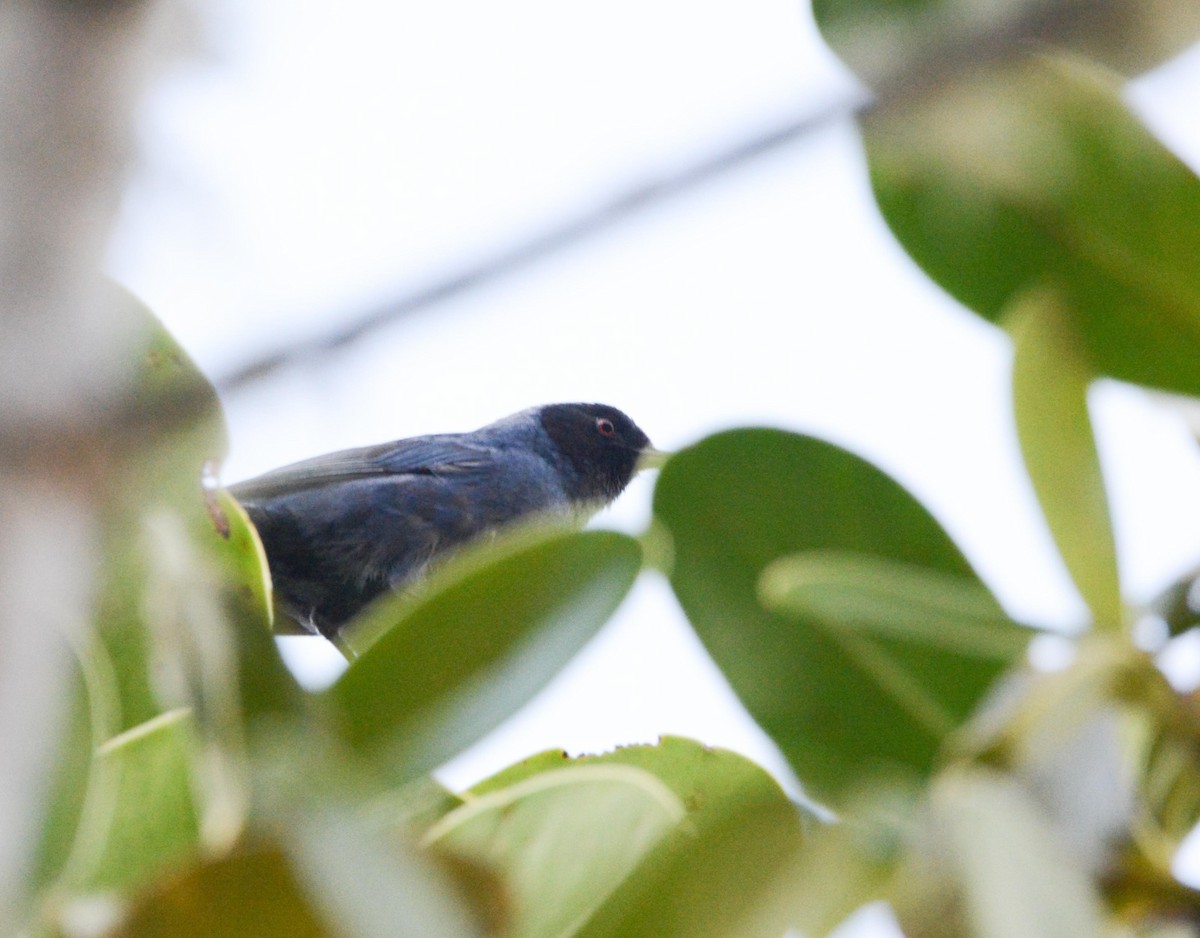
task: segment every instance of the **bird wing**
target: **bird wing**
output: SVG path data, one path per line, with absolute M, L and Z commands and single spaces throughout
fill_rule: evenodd
M 328 454 L 300 461 L 230 487 L 230 491 L 240 499 L 262 499 L 280 496 L 331 483 L 378 477 L 410 474 L 433 475 L 463 472 L 484 467 L 491 461 L 488 449 L 466 443 L 451 435 L 420 437 Z

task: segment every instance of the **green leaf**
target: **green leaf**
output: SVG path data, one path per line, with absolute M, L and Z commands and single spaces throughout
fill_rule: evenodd
M 919 656 L 922 649 L 934 650 L 952 659 L 989 661 L 1005 668 L 1021 657 L 1033 633 L 1008 619 L 985 587 L 976 581 L 864 555 L 818 550 L 785 557 L 767 566 L 759 582 L 764 605 L 826 635 L 871 679 L 876 691 L 891 699 L 892 704 L 936 738 L 952 732 L 960 720 L 944 706 L 934 689 L 925 685 L 878 643 L 882 639 Z
M 385 754 L 407 779 L 433 768 L 499 724 L 549 681 L 614 612 L 636 579 L 642 557 L 636 540 L 614 532 L 547 533 L 531 539 L 525 531 L 500 550 L 479 549 L 440 570 L 415 602 L 403 597 L 378 605 L 369 616 L 397 615 L 392 627 L 360 656 L 323 697 L 351 745 L 362 750 Z
M 77 665 L 70 719 L 65 725 L 57 778 L 49 785 L 49 809 L 37 877 L 43 887 L 54 877 L 77 883 L 92 877 L 108 831 L 108 811 L 119 787 L 112 769 L 93 756 L 97 748 L 115 734 L 142 726 L 182 700 L 165 703 L 161 695 L 161 658 L 155 656 L 147 595 L 163 585 L 154 571 L 162 558 L 149 549 L 150 529 L 181 531 L 205 519 L 201 480 L 205 464 L 221 457 L 227 444 L 217 392 L 148 309 L 115 283 L 110 288 L 129 319 L 130 346 L 124 398 L 110 415 L 111 477 L 122 484 L 109 487 L 102 509 L 102 542 L 95 555 L 102 559 L 93 627 L 72 636 Z
M 1038 58 L 975 72 L 925 95 L 871 115 L 863 124 L 876 197 L 885 218 L 904 247 L 932 278 L 981 316 L 997 322 L 1020 297 L 1051 283 L 1071 316 L 1088 372 L 1184 394 L 1200 395 L 1200 264 L 1200 186 L 1192 171 L 1165 149 L 1125 107 L 1114 79 L 1073 60 Z
M 941 777 L 933 791 L 933 811 L 941 848 L 948 853 L 951 872 L 960 888 L 973 935 L 983 938 L 1092 938 L 1103 933 L 1100 900 L 1085 870 L 1058 837 L 1052 825 L 1016 782 L 995 773 L 966 769 Z
M 893 560 L 979 585 L 978 580 L 961 553 L 928 512 L 887 475 L 852 454 L 822 441 L 772 430 L 740 430 L 720 434 L 676 455 L 662 471 L 655 495 L 655 516 L 674 537 L 675 561 L 671 583 L 693 626 L 747 708 L 783 751 L 805 784 L 819 797 L 836 804 L 874 776 L 913 773 L 923 777 L 931 771 L 945 734 L 969 715 L 1003 667 L 1001 662 L 878 634 L 846 644 L 844 631 L 835 638 L 823 624 L 769 611 L 759 602 L 759 578 L 772 561 L 808 550 L 835 550 Z M 903 673 L 908 684 L 937 704 L 937 727 L 901 708 L 879 678 L 880 667 Z
M 1087 407 L 1087 394 L 1092 376 L 1074 314 L 1062 301 L 1057 290 L 1044 288 L 1021 295 L 1013 302 L 1005 321 L 1014 342 L 1013 393 L 1017 432 L 1027 468 L 1045 516 L 1070 574 L 1100 627 L 1119 627 L 1124 619 L 1114 539 L 1104 481 Z
M 621 765 L 634 767 L 651 773 L 668 787 L 682 802 L 688 813 L 689 829 L 705 825 L 708 809 L 728 799 L 751 797 L 775 798 L 790 803 L 787 796 L 773 777 L 750 759 L 727 749 L 710 747 L 691 739 L 669 735 L 661 737 L 657 743 L 622 746 L 611 752 L 570 758 L 560 750 L 549 750 L 527 758 L 480 782 L 469 791 L 468 796 L 479 797 L 549 771 L 596 765 Z M 801 835 L 801 815 L 798 808 L 795 823 L 791 825 L 798 839 Z
M 571 935 L 579 928 L 657 842 L 674 830 L 686 814 L 682 802 L 652 774 L 630 766 L 595 764 L 539 773 L 507 787 L 492 790 L 448 814 L 429 831 L 425 841 L 499 869 L 512 892 L 515 911 L 512 932 L 528 938 Z
M 470 789 L 468 796 L 479 797 L 543 773 L 568 768 L 599 765 L 625 765 L 648 771 L 669 787 L 687 808 L 691 823 L 697 823 L 706 805 L 749 788 L 762 788 L 786 800 L 785 794 L 770 774 L 748 758 L 730 750 L 708 746 L 689 738 L 665 735 L 655 744 L 637 744 L 620 746 L 613 751 L 569 757 L 561 750 L 548 750 L 529 757 L 483 780 Z
M 887 92 L 899 77 L 917 68 L 925 75 L 933 68 L 948 69 L 979 61 L 1002 50 L 1013 54 L 1015 37 L 1076 51 L 1130 74 L 1141 72 L 1186 49 L 1200 34 L 1200 9 L 1190 0 L 1116 0 L 1102 4 L 1049 4 L 1035 0 L 1001 0 L 982 4 L 973 0 L 813 0 L 813 12 L 824 35 L 838 54 L 867 82 Z
M 816 828 L 808 838 L 793 881 L 794 927 L 805 935 L 827 935 L 859 908 L 869 903 L 894 898 L 903 900 L 920 891 L 921 883 L 905 877 L 905 862 L 915 821 L 922 816 L 923 795 L 900 785 L 860 793 L 841 821 Z
M 656 882 L 685 857 L 707 848 L 695 844 L 698 837 L 716 851 L 725 843 L 725 852 L 710 871 L 702 901 L 688 913 L 699 919 L 714 914 L 704 907 L 740 908 L 745 899 L 746 883 L 763 880 L 769 872 L 761 866 L 762 854 L 744 844 L 728 843 L 726 827 L 732 814 L 749 805 L 758 805 L 775 820 L 768 843 L 786 857 L 799 850 L 804 838 L 804 813 L 791 802 L 775 780 L 757 764 L 731 751 L 711 748 L 689 739 L 666 736 L 656 745 L 627 746 L 605 754 L 568 759 L 561 751 L 551 751 L 528 758 L 480 783 L 467 796 L 485 796 L 545 775 L 610 766 L 625 766 L 651 773 L 672 791 L 686 811 L 686 821 L 678 826 L 642 862 L 612 901 L 614 906 L 603 914 L 604 920 L 620 919 L 641 900 L 641 891 L 647 883 Z M 655 927 L 669 927 L 663 919 Z
M 662 841 L 575 934 L 582 938 L 777 938 L 795 921 L 794 882 L 801 855 L 797 809 L 777 792 L 753 784 L 706 806 L 701 821 Z
M 163 537 L 180 544 L 187 536 L 180 531 L 203 523 L 206 503 L 201 476 L 223 456 L 227 445 L 223 416 L 215 389 L 153 314 L 139 300 L 113 284 L 134 324 L 129 331 L 138 337 L 130 353 L 128 387 L 120 427 L 127 437 L 118 449 L 124 461 L 121 471 L 129 482 L 113 492 L 107 511 L 100 594 L 95 622 L 120 694 L 115 731 L 133 728 L 181 701 L 162 702 L 152 674 L 157 668 L 146 604 L 147 591 L 163 586 Z
M 191 735 L 189 713 L 174 710 L 111 739 L 99 750 L 97 772 L 108 773 L 114 785 L 112 804 L 97 806 L 105 813 L 107 832 L 103 850 L 94 865 L 94 871 L 82 885 L 96 889 L 121 889 L 140 885 L 156 874 L 192 855 L 199 846 L 199 817 L 193 800 L 191 770 L 195 742 Z M 103 788 L 92 789 L 103 800 Z
M 433 776 L 419 776 L 406 784 L 394 786 L 372 799 L 365 812 L 381 826 L 400 830 L 417 837 L 447 814 L 464 803 L 463 799 L 439 783 Z
M 778 559 L 765 569 L 760 580 L 760 597 L 768 609 L 823 624 L 832 629 L 856 631 L 865 636 L 894 638 L 966 656 L 1009 663 L 1023 654 L 1034 632 L 1013 622 L 999 606 L 992 594 L 979 582 L 904 563 L 863 554 L 824 550 L 814 550 Z
M 242 719 L 248 722 L 265 717 L 301 714 L 307 702 L 306 696 L 285 664 L 272 637 L 271 584 L 265 553 L 253 525 L 241 505 L 225 491 L 212 492 L 207 503 L 207 515 L 198 521 L 195 537 L 204 553 L 196 562 L 208 564 L 211 587 L 219 593 L 231 635 L 237 675 L 236 685 Z

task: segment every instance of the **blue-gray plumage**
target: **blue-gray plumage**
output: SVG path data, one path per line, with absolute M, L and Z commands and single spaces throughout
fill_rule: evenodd
M 423 436 L 321 456 L 288 466 L 231 487 L 258 530 L 268 557 L 278 610 L 309 630 L 333 637 L 347 621 L 379 594 L 412 582 L 432 560 L 470 540 L 536 513 L 582 519 L 615 498 L 629 483 L 643 457 L 656 453 L 645 434 L 621 410 L 601 404 L 554 404 L 525 410 L 472 432 Z

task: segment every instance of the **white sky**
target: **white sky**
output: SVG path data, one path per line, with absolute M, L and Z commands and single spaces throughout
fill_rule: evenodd
M 801 2 L 615 1 L 594 8 L 543 0 L 389 5 L 357 0 L 336 4 L 244 0 L 216 5 L 205 22 L 205 59 L 175 67 L 159 82 L 144 111 L 142 164 L 132 182 L 111 255 L 111 270 L 144 297 L 210 374 L 219 374 L 292 335 L 308 334 L 642 179 L 853 88 L 819 40 Z M 677 448 L 725 426 L 769 424 L 825 436 L 877 461 L 931 507 L 1015 616 L 1069 626 L 1083 615 L 1036 511 L 1017 453 L 1007 402 L 1007 342 L 924 279 L 891 238 L 873 207 L 855 134 L 848 122 L 785 148 L 683 199 L 673 201 L 528 271 L 373 335 L 338 356 L 226 400 L 232 439 L 226 482 L 319 452 L 426 432 L 469 429 L 534 403 L 599 399 L 629 411 L 661 448 Z M 592 751 L 673 732 L 745 752 L 786 778 L 781 759 L 740 708 L 687 629 L 665 584 L 648 575 L 595 645 L 512 723 L 447 769 L 445 778 L 459 785 L 545 747 Z M 1143 599 L 1200 557 L 1200 459 L 1178 422 L 1129 389 L 1106 385 L 1093 398 L 1111 483 L 1127 593 Z M 1136 104 L 1185 159 L 1200 166 L 1200 54 L 1193 53 L 1137 84 Z M 320 682 L 341 659 L 317 639 L 294 639 L 284 650 L 309 681 Z M 637 531 L 646 525 L 652 480 L 642 479 L 601 522 Z

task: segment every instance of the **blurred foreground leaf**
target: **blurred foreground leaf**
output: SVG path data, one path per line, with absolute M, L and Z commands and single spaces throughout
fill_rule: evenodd
M 664 905 L 672 904 L 667 918 L 656 917 L 645 926 L 670 930 L 714 916 L 713 922 L 722 920 L 716 909 L 735 909 L 734 920 L 746 921 L 750 893 L 762 900 L 764 893 L 747 892 L 747 883 L 767 884 L 775 871 L 763 865 L 764 853 L 722 833 L 732 815 L 753 804 L 776 821 L 765 848 L 766 856 L 789 857 L 801 848 L 804 838 L 804 811 L 791 803 L 776 781 L 758 765 L 734 752 L 708 747 L 689 739 L 666 736 L 655 745 L 632 745 L 602 754 L 568 758 L 558 750 L 535 755 L 483 781 L 470 791 L 472 796 L 484 797 L 545 775 L 601 767 L 630 767 L 653 774 L 672 791 L 686 812 L 683 821 L 674 825 L 668 836 L 638 866 L 611 901 L 615 906 L 602 914 L 606 922 L 623 921 L 651 881 L 667 888 L 669 877 L 666 870 L 692 851 L 714 850 L 714 856 L 702 896 L 692 896 L 686 919 L 678 919 L 683 910 L 673 905 L 678 899 L 661 895 Z M 582 874 L 590 868 L 589 852 L 581 851 L 574 862 Z M 551 827 L 554 818 L 545 815 L 541 824 Z M 727 849 L 718 861 L 715 855 L 723 843 Z M 602 826 L 603 817 L 595 817 L 592 822 Z M 788 916 L 776 909 L 780 922 Z M 696 845 L 697 837 L 708 846 Z
M 1067 0 L 1005 0 L 986 3 L 969 0 L 814 0 L 813 10 L 822 32 L 833 48 L 864 81 L 879 88 L 916 68 L 926 75 L 1002 53 L 1019 54 L 1031 40 L 1072 49 L 1129 74 L 1137 74 L 1182 51 L 1200 36 L 1200 8 L 1190 0 L 1112 0 L 1100 4 Z
M 648 772 L 628 766 L 594 764 L 539 773 L 508 786 L 496 788 L 449 813 L 429 831 L 426 841 L 499 869 L 514 894 L 515 915 L 511 933 L 527 938 L 547 938 L 574 934 L 655 844 L 673 830 L 685 815 L 683 804 L 662 782 Z
M 1200 197 L 1200 181 L 1125 107 L 1115 78 L 1077 60 L 1041 57 L 969 73 L 931 93 L 871 115 L 863 124 L 875 193 L 884 217 L 904 247 L 932 278 L 982 317 L 997 322 L 1019 297 L 1050 284 L 1070 322 L 1084 371 L 1184 394 L 1200 394 Z
M 801 850 L 798 810 L 776 789 L 750 783 L 735 794 L 706 804 L 695 825 L 684 825 L 676 835 L 662 840 L 576 934 L 582 938 L 632 938 L 778 938 L 795 920 L 794 878 Z
M 264 717 L 296 715 L 307 705 L 306 696 L 284 663 L 271 634 L 270 578 L 265 553 L 254 528 L 243 508 L 224 490 L 209 493 L 206 517 L 199 521 L 194 535 L 203 553 L 196 563 L 207 563 L 231 633 L 236 674 L 236 690 L 243 719 L 248 722 Z
M 866 637 L 886 636 L 967 656 L 1010 663 L 1021 656 L 1035 632 L 1017 624 L 1005 615 L 990 592 L 980 582 L 869 555 L 825 550 L 813 550 L 781 558 L 765 568 L 760 583 L 760 593 L 766 608 L 820 624 L 830 629 L 856 632 Z
M 104 439 L 80 458 L 95 459 L 113 485 L 103 493 L 103 542 L 95 554 L 101 563 L 93 624 L 72 638 L 78 666 L 59 770 L 47 799 L 51 806 L 44 832 L 39 874 L 43 887 L 56 878 L 68 888 L 86 884 L 126 885 L 159 865 L 194 835 L 184 818 L 189 769 L 183 727 L 159 720 L 164 711 L 190 705 L 191 700 L 164 695 L 164 662 L 181 654 L 183 649 L 156 645 L 153 597 L 168 591 L 160 575 L 162 557 L 148 549 L 156 526 L 177 544 L 188 541 L 187 525 L 205 522 L 201 478 L 205 464 L 224 455 L 226 444 L 223 419 L 215 389 L 148 309 L 120 287 L 110 284 L 113 300 L 126 312 L 134 340 L 129 350 L 125 397 L 109 418 Z M 141 827 L 129 818 L 142 794 L 151 802 L 159 796 L 164 828 L 148 817 Z M 125 730 L 124 742 L 99 755 L 100 747 Z M 146 856 L 135 858 L 134 832 L 145 840 Z M 151 791 L 161 773 L 161 791 Z
M 739 430 L 716 435 L 679 454 L 663 469 L 655 495 L 655 516 L 674 537 L 675 561 L 671 582 L 684 609 L 706 647 L 755 718 L 783 750 L 806 786 L 818 797 L 837 804 L 876 774 L 930 773 L 944 736 L 968 717 L 1005 663 L 877 631 L 868 639 L 842 628 L 834 634 L 820 619 L 768 611 L 759 600 L 759 577 L 774 560 L 811 550 L 862 554 L 966 582 L 983 596 L 986 592 L 957 548 L 928 512 L 888 476 L 854 455 L 822 441 L 772 430 Z M 935 703 L 918 714 L 896 704 L 896 675 L 908 696 Z M 993 600 L 995 618 L 1004 616 Z
M 1086 871 L 1062 844 L 1049 821 L 1017 783 L 995 773 L 973 770 L 946 774 L 933 789 L 933 811 L 953 875 L 961 891 L 967 917 L 976 938 L 1095 938 L 1103 933 L 1100 899 Z
M 178 938 L 183 935 L 202 935 L 206 938 L 261 938 L 286 935 L 290 938 L 331 938 L 342 933 L 328 929 L 319 919 L 285 857 L 277 848 L 259 844 L 201 864 L 168 880 L 139 899 L 124 925 L 115 932 L 112 938 Z
M 1093 376 L 1084 357 L 1083 344 L 1072 310 L 1062 301 L 1057 289 L 1046 287 L 1017 297 L 1004 320 L 1014 340 L 1013 393 L 1017 429 L 1025 464 L 1056 543 L 1074 581 L 1099 627 L 1120 627 L 1124 619 L 1114 539 L 1106 491 L 1087 406 L 1087 392 Z
M 191 761 L 195 754 L 189 715 L 186 711 L 170 711 L 111 740 L 99 749 L 98 772 L 110 774 L 114 786 L 112 803 L 106 818 L 108 836 L 87 885 L 92 888 L 119 889 L 138 885 L 187 857 L 199 846 L 199 819 L 192 790 Z M 102 791 L 93 790 L 103 799 Z
M 323 696 L 350 743 L 357 748 L 385 754 L 407 779 L 430 770 L 495 727 L 545 685 L 611 616 L 634 582 L 642 561 L 637 541 L 612 531 L 587 531 L 533 536 L 523 531 L 498 551 L 489 545 L 438 571 L 415 602 L 402 595 L 379 604 L 366 614 L 374 618 L 396 616 L 387 631 L 367 649 Z
M 139 300 L 114 285 L 141 337 L 138 346 L 131 351 L 129 392 L 120 431 L 127 436 L 119 441 L 122 485 L 115 489 L 108 509 L 102 588 L 95 622 L 119 691 L 114 732 L 128 729 L 156 716 L 163 709 L 159 686 L 154 684 L 154 642 L 146 594 L 161 584 L 162 558 L 148 541 L 156 518 L 160 520 L 159 534 L 166 528 L 181 532 L 202 523 L 206 513 L 202 478 L 206 467 L 223 458 L 227 445 L 223 416 L 215 389 L 159 321 Z M 176 543 L 187 537 L 180 532 Z

